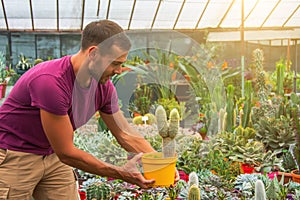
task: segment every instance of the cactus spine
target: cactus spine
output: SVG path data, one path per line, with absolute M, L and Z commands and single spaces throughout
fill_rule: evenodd
M 163 140 L 163 144 L 162 149 L 164 158 L 170 157 L 174 157 L 176 153 L 176 147 L 175 138 L 178 132 L 179 128 L 179 122 L 180 118 L 178 110 L 175 108 L 171 110 L 169 118 L 169 122 L 168 122 L 165 109 L 164 110 L 163 106 L 159 105 L 156 110 L 155 115 L 157 119 L 157 124 L 159 133 Z
M 188 196 L 188 200 L 200 200 L 200 191 L 199 187 L 195 186 L 197 185 L 192 185 L 189 189 Z
M 255 200 L 266 200 L 266 193 L 264 185 L 262 181 L 261 180 L 257 180 L 255 183 Z

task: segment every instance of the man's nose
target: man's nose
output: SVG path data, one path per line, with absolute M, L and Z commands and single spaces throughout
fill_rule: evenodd
M 117 74 L 121 74 L 122 72 L 122 66 L 120 64 L 119 67 L 114 70 L 114 73 Z

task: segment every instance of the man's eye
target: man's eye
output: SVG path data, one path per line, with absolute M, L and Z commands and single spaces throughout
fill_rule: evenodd
M 115 66 L 120 66 L 120 63 L 111 63 Z

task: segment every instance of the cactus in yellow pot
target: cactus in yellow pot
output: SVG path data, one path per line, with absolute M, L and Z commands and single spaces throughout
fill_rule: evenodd
M 176 153 L 175 148 L 176 150 L 176 145 L 175 138 L 178 132 L 179 128 L 179 122 L 180 118 L 178 110 L 175 108 L 171 110 L 168 122 L 166 112 L 163 106 L 159 105 L 156 110 L 155 115 L 157 119 L 157 123 L 158 131 L 163 140 L 163 144 L 162 148 L 163 156 L 166 158 L 171 157 L 175 157 Z

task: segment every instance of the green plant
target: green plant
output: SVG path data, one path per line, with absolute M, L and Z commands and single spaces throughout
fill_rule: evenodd
M 273 200 L 285 200 L 289 191 L 289 186 L 288 188 L 289 183 L 285 185 L 284 183 L 284 179 L 281 179 L 280 183 L 275 175 L 273 181 L 272 179 L 267 189 L 266 194 L 268 199 Z
M 192 185 L 189 189 L 188 196 L 188 200 L 200 200 L 200 190 L 198 186 L 194 185 Z
M 180 117 L 181 115 L 181 120 L 187 117 L 188 117 L 191 112 L 186 110 L 186 102 L 179 102 L 174 98 L 159 98 L 156 102 L 157 105 L 161 105 L 166 111 L 167 117 L 169 116 L 172 109 L 176 108 L 178 110 Z
M 4 82 L 8 83 L 12 83 L 14 84 L 15 83 L 14 79 L 18 78 L 15 76 L 17 76 L 16 72 L 12 69 L 11 65 L 7 65 L 6 63 L 6 59 L 4 54 L 1 51 L 0 54 L 0 83 L 4 83 Z M 11 84 L 9 84 L 11 85 L 13 84 Z
M 249 126 L 250 124 L 251 113 L 252 107 L 253 92 L 252 85 L 252 81 L 246 81 L 245 86 L 245 98 L 243 100 L 243 109 L 242 107 L 243 113 L 241 119 L 240 117 L 242 127 L 245 128 Z
M 31 60 L 28 58 L 26 58 L 26 56 L 22 54 L 19 55 L 19 60 L 17 64 L 16 63 L 16 68 L 20 70 L 24 70 L 25 71 L 31 68 L 32 66 Z
M 177 148 L 178 155 L 177 168 L 182 170 L 189 174 L 190 173 L 194 171 L 197 172 L 201 169 L 206 168 L 205 164 L 203 161 L 208 153 L 210 147 L 199 137 L 193 136 L 184 136 L 181 138 L 179 137 L 177 144 L 178 144 L 176 150 Z
M 35 59 L 33 64 L 34 66 L 44 61 L 44 60 L 40 58 L 36 58 L 38 59 Z
M 291 154 L 288 150 L 283 150 L 282 161 L 282 167 L 285 172 L 290 172 L 294 169 L 296 168 L 296 164 Z
M 122 166 L 127 162 L 128 154 L 118 143 L 115 138 L 114 138 L 110 132 L 104 133 L 105 132 L 100 132 L 80 133 L 76 132 L 74 135 L 74 144 L 79 148 L 85 151 L 90 153 L 94 156 L 103 161 L 114 165 L 121 166 Z
M 276 91 L 277 95 L 283 95 L 284 93 L 284 80 L 285 70 L 286 66 L 284 64 L 282 58 L 280 61 L 276 62 L 276 71 L 277 75 L 276 86 L 277 86 Z
M 269 97 L 270 92 L 270 88 L 267 87 L 266 82 L 266 72 L 265 72 L 263 67 L 264 57 L 263 51 L 260 49 L 255 49 L 253 52 L 254 63 L 256 68 L 256 80 L 257 78 L 256 85 L 257 95 L 259 102 L 260 106 L 258 107 L 253 107 L 252 110 L 252 120 L 253 124 L 259 122 L 261 117 L 268 117 L 270 118 L 275 117 L 276 111 L 272 105 L 270 105 L 268 97 Z
M 219 117 L 219 113 L 217 109 L 217 106 L 215 102 L 212 102 L 203 106 L 204 107 L 203 110 L 205 110 L 205 117 L 207 120 L 207 124 L 208 130 L 207 130 L 209 135 L 214 135 L 219 132 L 219 127 L 220 129 L 220 130 L 225 129 L 226 123 L 226 115 L 228 114 L 222 115 L 224 117 L 222 118 Z M 219 125 L 219 118 L 221 122 Z M 225 123 L 222 123 L 223 122 Z M 222 129 L 221 128 L 222 126 Z
M 254 197 L 255 191 L 255 184 L 257 180 L 261 180 L 266 187 L 265 188 L 267 189 L 270 183 L 270 179 L 264 175 L 260 174 L 241 174 L 237 176 L 234 182 L 234 188 L 239 191 L 240 191 L 241 195 L 242 198 L 247 199 L 251 199 Z
M 280 159 L 278 155 L 281 154 L 282 151 L 280 150 L 273 151 L 269 150 L 269 151 L 263 153 L 263 156 L 262 156 L 260 165 L 257 168 L 256 166 L 256 171 L 264 173 L 268 173 L 279 169 L 282 169 L 282 159 Z
M 213 148 L 220 151 L 227 157 L 232 161 L 245 163 L 258 166 L 261 161 L 264 151 L 264 147 L 262 143 L 254 140 L 255 136 L 255 129 L 248 127 L 244 129 L 242 126 L 238 126 L 233 132 L 222 132 L 216 135 L 215 140 L 213 144 Z
M 185 186 L 185 182 L 183 180 L 179 180 L 174 187 L 174 185 L 172 185 L 169 187 L 167 187 L 165 188 L 169 197 L 171 200 L 175 200 L 178 196 L 180 192 L 184 187 Z
M 127 62 L 123 65 L 132 69 L 137 73 L 141 80 L 138 80 L 142 83 L 154 83 L 152 89 L 154 95 L 158 98 L 174 98 L 176 89 L 176 84 L 170 84 L 172 81 L 172 74 L 176 73 L 176 69 L 170 66 L 176 65 L 176 55 L 170 52 L 165 52 L 157 47 L 152 55 L 147 52 L 143 51 L 144 56 L 146 61 L 143 61 L 139 58 L 135 57 Z
M 234 93 L 234 89 L 233 85 L 228 85 L 227 88 L 226 109 L 226 114 L 227 112 L 226 119 L 226 131 L 227 131 L 231 132 L 235 127 L 235 119 L 234 114 L 235 110 Z
M 279 118 L 275 118 L 261 117 L 260 121 L 258 121 L 255 125 L 254 123 L 254 128 L 256 131 L 256 140 L 261 141 L 264 145 L 266 149 L 266 150 L 270 150 L 274 151 L 276 150 L 281 151 L 289 148 L 289 145 L 295 143 L 295 133 L 293 127 L 293 122 L 291 118 L 286 117 L 282 114 Z
M 87 200 L 105 200 L 110 198 L 111 196 L 111 189 L 109 185 L 104 182 L 94 182 L 87 186 L 86 193 Z
M 151 86 L 144 85 L 143 86 L 137 87 L 134 93 L 134 98 L 132 102 L 130 102 L 128 110 L 132 112 L 130 113 L 134 113 L 136 112 L 142 115 L 142 116 L 149 112 L 150 109 L 152 105 L 151 98 L 152 100 L 152 91 L 150 87 Z
M 175 137 L 178 133 L 179 127 L 179 123 L 180 117 L 177 109 L 175 108 L 171 110 L 169 117 L 169 121 L 168 123 L 166 112 L 164 108 L 160 105 L 159 105 L 156 110 L 155 115 L 157 119 L 157 125 L 160 136 L 163 138 L 163 143 L 162 150 L 164 157 L 174 157 L 176 153 L 176 144 Z

